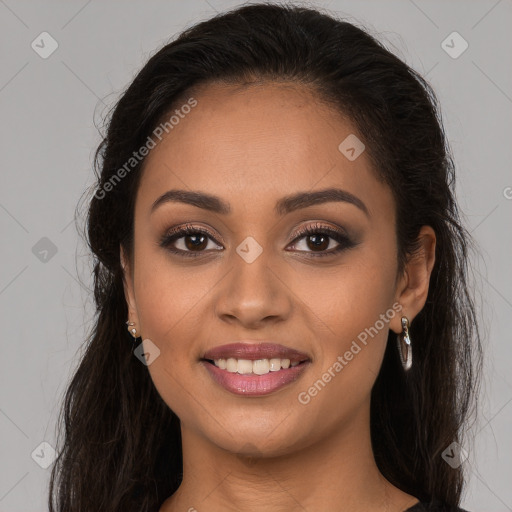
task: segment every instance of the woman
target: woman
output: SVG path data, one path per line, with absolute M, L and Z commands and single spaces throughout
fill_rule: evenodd
M 464 483 L 462 438 L 476 391 L 481 347 L 472 299 L 466 284 L 469 236 L 461 225 L 453 193 L 454 170 L 433 91 L 421 77 L 363 30 L 313 9 L 257 3 L 234 10 L 190 28 L 154 55 L 137 75 L 114 109 L 96 160 L 100 170 L 88 213 L 88 240 L 95 257 L 94 280 L 98 315 L 83 358 L 69 387 L 64 406 L 65 434 L 50 486 L 50 511 L 299 511 L 405 512 L 458 510 Z

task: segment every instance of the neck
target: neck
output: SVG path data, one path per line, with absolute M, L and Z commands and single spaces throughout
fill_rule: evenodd
M 291 453 L 261 457 L 241 456 L 223 449 L 182 425 L 183 479 L 179 489 L 163 505 L 159 512 L 191 511 L 226 512 L 245 510 L 253 512 L 264 512 L 317 510 L 343 512 L 401 512 L 419 501 L 395 487 L 383 477 L 376 465 L 372 451 L 369 428 L 365 431 L 358 428 L 361 424 L 369 425 L 369 410 L 368 419 L 355 422 L 345 428 L 340 428 L 331 435 Z

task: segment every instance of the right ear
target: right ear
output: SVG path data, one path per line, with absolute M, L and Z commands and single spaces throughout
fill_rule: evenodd
M 135 298 L 134 287 L 133 270 L 121 244 L 120 247 L 120 259 L 123 272 L 123 280 L 124 292 L 128 310 L 128 321 L 134 322 L 136 330 L 140 331 L 140 327 Z

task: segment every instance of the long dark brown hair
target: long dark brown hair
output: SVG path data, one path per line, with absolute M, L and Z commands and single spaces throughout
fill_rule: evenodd
M 474 244 L 463 226 L 454 197 L 454 166 L 443 128 L 438 102 L 430 84 L 365 30 L 316 9 L 299 6 L 260 3 L 241 7 L 192 26 L 152 56 L 131 83 L 107 118 L 105 135 L 95 154 L 96 185 L 88 201 L 86 236 L 93 257 L 94 297 L 97 309 L 94 325 L 86 341 L 80 363 L 68 387 L 59 420 L 58 456 L 51 475 L 49 498 L 50 512 L 154 511 L 179 487 L 183 473 L 179 419 L 157 393 L 147 369 L 133 354 L 126 325 L 127 313 L 119 248 L 121 244 L 130 259 L 133 249 L 134 200 L 144 159 L 118 180 L 112 181 L 137 149 L 143 146 L 159 122 L 173 111 L 197 86 L 215 82 L 244 85 L 260 81 L 290 81 L 313 90 L 318 98 L 349 118 L 363 140 L 376 176 L 392 189 L 396 206 L 399 273 L 414 250 L 421 226 L 431 225 L 437 236 L 436 259 L 426 303 L 410 327 L 415 364 L 407 374 L 403 372 L 397 355 L 395 336 L 391 331 L 382 367 L 371 393 L 371 430 L 373 450 L 380 471 L 394 485 L 423 501 L 438 501 L 451 506 L 459 504 L 464 484 L 463 467 L 452 468 L 440 455 L 453 442 L 460 442 L 475 410 L 482 351 L 474 304 L 468 281 L 468 251 Z

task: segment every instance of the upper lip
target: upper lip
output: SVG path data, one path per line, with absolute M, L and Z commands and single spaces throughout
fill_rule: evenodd
M 208 360 L 225 359 L 231 358 L 252 360 L 277 358 L 284 359 L 288 359 L 292 362 L 300 362 L 311 359 L 306 353 L 278 344 L 266 342 L 236 342 L 212 348 L 204 353 L 203 358 Z

